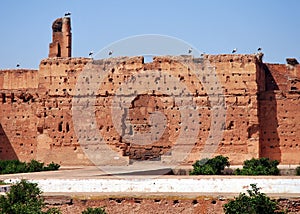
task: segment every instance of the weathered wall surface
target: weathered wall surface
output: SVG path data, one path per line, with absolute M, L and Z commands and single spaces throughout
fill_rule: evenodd
M 169 197 L 153 196 L 148 198 L 138 197 L 125 197 L 95 198 L 77 198 L 61 197 L 47 197 L 46 200 L 48 207 L 55 207 L 60 209 L 62 213 L 66 214 L 69 213 L 79 214 L 80 213 L 89 207 L 103 207 L 107 213 L 113 214 L 116 213 L 153 213 L 160 214 L 164 213 L 175 214 L 179 213 L 188 214 L 213 213 L 224 213 L 222 205 L 227 202 L 223 200 L 221 201 L 216 198 L 210 197 L 201 197 L 193 199 L 177 197 Z
M 266 64 L 265 68 L 266 76 L 266 91 L 261 93 L 259 97 L 260 107 L 260 124 L 261 129 L 260 134 L 261 156 L 279 160 L 283 164 L 299 164 L 299 158 L 300 120 L 299 108 L 300 100 L 300 65 L 293 66 L 289 65 L 271 64 Z
M 289 67 L 282 65 L 263 64 L 255 55 L 206 55 L 203 60 L 209 62 L 209 66 L 214 72 L 207 71 L 201 78 L 197 77 L 192 58 L 183 56 L 184 62 L 175 57 L 155 57 L 151 63 L 143 63 L 143 57 L 123 58 L 113 58 L 105 60 L 107 70 L 106 75 L 99 77 L 91 75 L 80 77 L 83 69 L 91 63 L 91 59 L 85 58 L 52 58 L 41 60 L 39 71 L 25 70 L 18 70 L 0 71 L 0 90 L 1 96 L 0 109 L 1 113 L 0 120 L 1 159 L 12 159 L 17 158 L 28 161 L 33 158 L 47 162 L 53 161 L 65 165 L 86 165 L 91 163 L 80 146 L 79 138 L 89 140 L 88 133 L 75 132 L 72 116 L 72 102 L 75 94 L 84 96 L 76 86 L 79 78 L 85 82 L 88 87 L 90 83 L 99 86 L 95 92 L 95 114 L 98 131 L 109 146 L 119 154 L 128 157 L 133 160 L 155 160 L 168 155 L 183 130 L 180 109 L 173 98 L 180 95 L 180 85 L 184 85 L 190 93 L 198 114 L 196 122 L 199 126 L 199 132 L 194 143 L 188 139 L 186 143 L 193 143 L 193 148 L 190 154 L 184 162 L 190 164 L 199 159 L 205 145 L 211 146 L 213 155 L 222 154 L 228 156 L 232 164 L 240 164 L 246 159 L 254 157 L 265 156 L 279 160 L 283 163 L 299 163 L 300 159 L 297 155 L 299 139 L 299 131 L 297 106 L 299 102 L 298 90 L 299 86 L 299 66 Z M 129 108 L 127 120 L 131 125 L 131 130 L 124 129 L 120 135 L 112 118 L 112 108 L 111 104 L 116 95 L 123 96 L 118 90 L 123 84 L 131 81 L 133 85 L 140 84 L 133 78 L 139 74 L 146 75 L 152 71 L 159 71 L 162 75 L 155 81 L 149 75 L 149 84 L 163 84 L 165 94 L 158 90 L 146 90 L 133 94 L 134 98 Z M 124 137 L 123 133 L 148 133 L 151 129 L 150 116 L 155 111 L 161 111 L 166 117 L 167 125 L 161 137 L 150 144 L 144 146 L 127 141 Z M 223 134 L 218 142 L 211 137 L 211 130 L 218 121 L 216 115 L 212 115 L 212 101 L 217 95 L 208 96 L 216 87 L 221 87 L 226 109 L 225 122 L 222 126 L 222 130 L 216 130 Z M 174 84 L 164 84 L 163 80 L 169 76 L 174 77 Z M 219 83 L 214 82 L 210 76 L 215 74 Z M 187 119 L 188 123 L 192 121 Z
M 223 205 L 229 202 L 231 198 L 217 197 L 207 197 L 187 198 L 175 196 L 163 197 L 159 196 L 139 197 L 135 196 L 131 197 L 127 196 L 122 197 L 122 196 L 117 197 L 111 196 L 98 198 L 96 197 L 77 197 L 73 198 L 66 196 L 51 196 L 46 198 L 47 207 L 55 207 L 61 210 L 62 213 L 66 214 L 71 213 L 78 214 L 80 213 L 89 207 L 103 207 L 108 214 L 121 213 L 152 213 L 161 214 L 165 213 L 172 214 L 182 213 L 191 214 L 224 213 L 223 209 Z M 298 198 L 282 198 L 280 199 L 276 199 L 279 205 L 279 209 L 287 211 L 289 213 L 300 213 L 300 203 Z

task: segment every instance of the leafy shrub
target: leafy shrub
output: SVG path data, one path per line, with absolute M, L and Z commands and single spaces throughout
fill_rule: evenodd
M 99 208 L 87 208 L 84 212 L 83 210 L 82 214 L 106 214 L 105 210 L 103 208 L 97 207 Z
M 218 175 L 222 174 L 222 170 L 224 170 L 225 166 L 230 166 L 230 164 L 228 160 L 228 157 L 225 157 L 221 155 L 210 159 L 206 158 L 205 159 L 197 160 L 193 165 L 193 169 L 190 173 L 190 175 Z
M 296 175 L 300 175 L 300 167 L 299 165 L 296 169 Z
M 44 166 L 44 163 L 39 162 L 35 160 L 32 160 L 28 163 L 22 162 L 18 160 L 0 160 L 0 174 L 10 174 L 17 173 L 36 172 L 41 171 L 58 170 L 60 166 L 59 164 L 51 163 L 46 166 Z
M 61 211 L 57 208 L 51 208 L 49 209 L 43 213 L 47 214 L 61 214 Z
M 27 166 L 28 172 L 34 172 L 43 171 L 44 165 L 44 163 L 39 162 L 35 160 L 30 160 L 32 161 L 28 163 Z
M 51 163 L 47 165 L 47 166 L 43 168 L 44 171 L 48 171 L 57 170 L 60 168 L 60 165 L 53 162 L 51 162 Z
M 55 209 L 50 209 L 44 212 L 41 209 L 45 206 L 43 198 L 41 196 L 42 191 L 38 188 L 37 184 L 28 182 L 26 180 L 22 180 L 11 187 L 10 191 L 5 195 L 7 196 L 1 195 L 0 198 L 0 213 L 11 214 L 60 214 L 59 210 Z
M 271 160 L 268 158 L 262 158 L 258 159 L 252 158 L 253 159 L 244 161 L 244 164 L 242 169 L 237 169 L 235 172 L 236 175 L 277 175 L 279 174 L 279 170 L 277 167 L 279 163 L 277 160 Z
M 247 191 L 248 195 L 244 193 L 240 193 L 238 197 L 236 197 L 223 206 L 223 207 L 225 214 L 266 214 L 285 213 L 281 211 L 277 211 L 278 209 L 278 204 L 263 193 L 259 192 L 259 189 L 256 184 L 250 184 L 250 185 L 252 189 L 248 189 Z
M 18 173 L 22 172 L 27 171 L 27 167 L 26 163 L 18 161 L 19 160 L 4 160 L 0 161 L 0 170 L 1 174 L 5 174 Z

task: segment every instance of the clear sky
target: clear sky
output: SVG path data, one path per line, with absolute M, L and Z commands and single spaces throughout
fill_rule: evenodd
M 0 68 L 14 68 L 18 62 L 24 68 L 38 68 L 40 60 L 48 57 L 48 48 L 51 41 L 51 25 L 56 18 L 64 16 L 64 13 L 70 11 L 72 20 L 73 46 L 72 53 L 74 57 L 87 57 L 90 50 L 98 51 L 113 42 L 130 36 L 144 34 L 163 34 L 181 39 L 191 44 L 200 51 L 208 54 L 231 53 L 233 48 L 237 48 L 239 53 L 254 53 L 258 47 L 262 47 L 265 56 L 263 61 L 285 63 L 285 57 L 296 57 L 300 62 L 300 0 L 281 1 L 277 0 L 253 0 L 249 1 L 235 0 L 180 1 L 154 0 L 149 1 L 133 0 L 126 1 L 122 0 L 72 0 L 1 0 L 0 7 L 1 38 L 0 43 Z

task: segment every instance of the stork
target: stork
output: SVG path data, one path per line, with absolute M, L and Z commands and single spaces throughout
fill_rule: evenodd
M 237 52 L 237 48 L 234 48 L 232 51 L 232 53 L 236 53 Z

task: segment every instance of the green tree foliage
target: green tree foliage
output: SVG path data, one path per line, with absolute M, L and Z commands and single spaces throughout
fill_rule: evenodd
M 237 169 L 235 172 L 236 175 L 277 175 L 279 174 L 279 170 L 277 166 L 278 166 L 279 162 L 276 160 L 271 160 L 268 158 L 262 158 L 258 159 L 252 158 L 253 159 L 244 161 L 244 164 L 242 169 Z
M 197 160 L 193 165 L 193 169 L 190 173 L 190 175 L 218 175 L 222 174 L 222 170 L 224 170 L 225 166 L 230 166 L 230 164 L 228 160 L 228 157 L 225 157 L 221 155 L 210 159 L 204 158 L 206 159 Z
M 10 191 L 5 196 L 3 195 L 0 196 L 0 213 L 3 214 L 60 214 L 59 210 L 55 209 L 50 209 L 46 211 L 42 211 L 42 208 L 45 206 L 43 198 L 41 196 L 41 190 L 39 189 L 37 184 L 28 182 L 26 180 L 22 180 L 11 187 Z
M 105 210 L 103 208 L 99 207 L 97 208 L 87 208 L 84 212 L 83 210 L 82 214 L 106 214 Z
M 41 171 L 58 170 L 60 166 L 59 164 L 51 163 L 46 166 L 44 166 L 44 163 L 39 162 L 35 160 L 32 160 L 28 163 L 22 162 L 18 160 L 0 160 L 0 174 L 8 174 L 19 173 L 36 172 Z
M 250 184 L 251 188 L 247 190 L 248 195 L 244 193 L 240 193 L 238 197 L 236 197 L 223 206 L 223 207 L 225 214 L 274 214 L 285 213 L 281 211 L 278 211 L 278 204 L 263 193 L 260 192 L 259 189 L 256 184 Z

